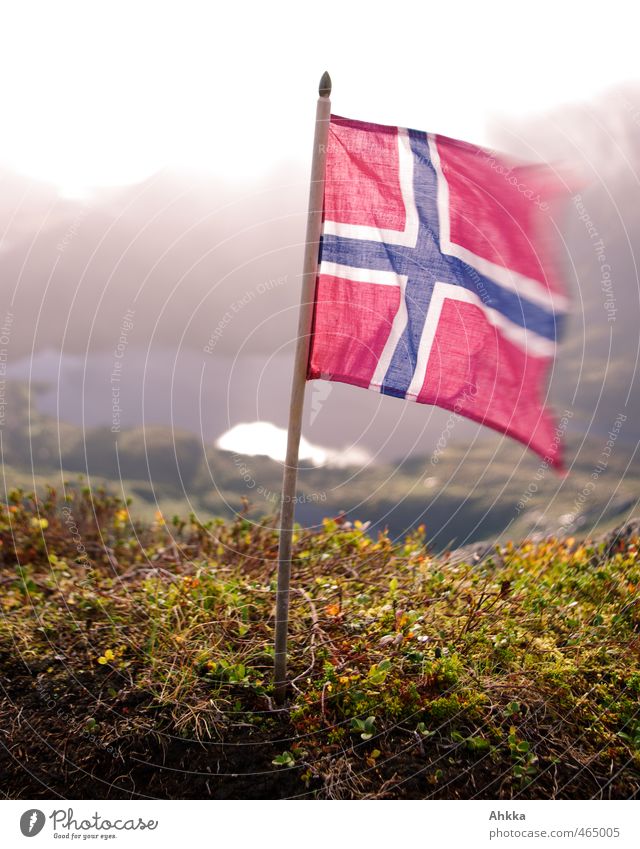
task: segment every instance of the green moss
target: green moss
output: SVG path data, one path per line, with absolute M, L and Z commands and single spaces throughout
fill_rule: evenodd
M 630 540 L 610 558 L 593 547 L 556 540 L 503 547 L 491 566 L 453 565 L 428 554 L 422 531 L 395 545 L 384 533 L 374 540 L 363 529 L 327 520 L 320 531 L 295 530 L 289 649 L 291 678 L 288 720 L 297 734 L 304 735 L 310 760 L 348 745 L 362 722 L 374 716 L 372 736 L 381 749 L 400 734 L 415 742 L 416 726 L 424 727 L 424 746 L 444 737 L 469 757 L 506 758 L 517 782 L 535 782 L 537 759 L 557 758 L 560 751 L 573 763 L 601 764 L 607 774 L 638 758 L 638 699 L 640 695 L 637 584 L 640 574 L 636 541 Z M 241 516 L 234 522 L 176 519 L 169 528 L 162 517 L 131 530 L 126 504 L 103 493 L 74 491 L 65 503 L 50 494 L 45 504 L 25 493 L 13 492 L 0 512 L 0 537 L 9 579 L 3 587 L 0 648 L 6 656 L 23 655 L 49 669 L 52 656 L 64 656 L 68 675 L 90 675 L 97 685 L 122 679 L 148 701 L 147 710 L 169 708 L 175 734 L 187 729 L 206 740 L 249 726 L 269 727 L 273 724 L 272 649 L 277 533 L 274 523 Z M 72 511 L 74 531 L 71 535 L 65 506 Z

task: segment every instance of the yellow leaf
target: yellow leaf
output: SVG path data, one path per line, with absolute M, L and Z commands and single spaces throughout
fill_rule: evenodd
M 31 521 L 31 525 L 36 528 L 46 529 L 49 524 L 47 519 L 43 518 L 39 519 L 35 517 Z

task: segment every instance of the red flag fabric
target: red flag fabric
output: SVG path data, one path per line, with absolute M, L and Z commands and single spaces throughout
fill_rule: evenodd
M 524 442 L 554 467 L 561 467 L 561 447 L 553 417 L 545 407 L 547 378 L 569 302 L 551 255 L 553 240 L 548 198 L 557 193 L 560 182 L 548 167 L 517 164 L 482 148 L 434 134 L 332 117 L 329 129 L 323 227 L 307 378 L 339 381 L 411 401 L 444 407 Z

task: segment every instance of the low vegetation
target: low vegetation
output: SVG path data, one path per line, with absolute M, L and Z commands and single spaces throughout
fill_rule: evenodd
M 5 795 L 21 797 L 318 798 L 632 798 L 640 789 L 640 567 L 637 536 L 633 532 L 613 534 L 597 542 L 558 539 L 497 546 L 489 558 L 476 563 L 430 553 L 424 527 L 399 541 L 339 517 L 325 520 L 320 530 L 296 529 L 291 598 L 290 689 L 284 708 L 272 700 L 272 640 L 278 536 L 272 519 L 254 520 L 248 510 L 232 521 L 156 516 L 155 522 L 134 522 L 127 504 L 106 492 L 66 488 L 61 495 L 50 489 L 41 498 L 15 489 L 0 512 L 2 607 L 0 626 L 2 762 Z
M 370 519 L 372 532 L 386 529 L 396 539 L 422 523 L 428 528 L 431 553 L 487 538 L 504 544 L 510 539 L 536 538 L 555 534 L 584 536 L 608 532 L 639 508 L 640 466 L 635 459 L 637 440 L 625 432 L 616 440 L 614 452 L 603 454 L 609 436 L 569 434 L 565 445 L 570 474 L 560 478 L 523 445 L 484 428 L 471 441 L 457 430 L 469 426 L 446 411 L 433 409 L 433 423 L 407 455 L 388 462 L 379 457 L 359 467 L 341 468 L 301 464 L 298 477 L 299 500 L 295 515 L 304 526 L 318 525 L 324 517 L 346 512 L 350 519 Z M 194 511 L 198 517 L 220 516 L 232 520 L 244 496 L 250 498 L 257 515 L 276 511 L 282 479 L 282 464 L 263 456 L 250 457 L 220 450 L 200 437 L 168 426 L 152 425 L 114 432 L 108 427 L 79 427 L 38 412 L 38 396 L 21 383 L 7 383 L 7 393 L 11 398 L 2 432 L 4 492 L 15 486 L 44 492 L 48 483 L 63 489 L 63 481 L 83 474 L 95 490 L 101 483 L 132 501 L 132 517 L 152 522 L 157 508 L 168 516 Z M 423 454 L 413 453 L 422 445 Z

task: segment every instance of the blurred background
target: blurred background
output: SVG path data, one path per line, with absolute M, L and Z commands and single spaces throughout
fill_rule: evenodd
M 3 84 L 0 164 L 0 431 L 5 491 L 17 484 L 27 489 L 81 480 L 133 496 L 132 514 L 231 515 L 250 504 L 250 518 L 277 511 L 295 337 L 317 83 L 326 67 L 333 77 L 333 112 L 348 117 L 433 131 L 505 151 L 526 160 L 566 163 L 580 174 L 579 191 L 554 220 L 563 241 L 563 264 L 574 307 L 550 383 L 550 404 L 566 421 L 566 476 L 555 475 L 521 445 L 449 413 L 337 384 L 314 382 L 307 389 L 298 519 L 309 525 L 341 512 L 398 535 L 422 523 L 435 549 L 481 540 L 553 533 L 587 534 L 613 526 L 634 513 L 640 493 L 638 360 L 640 352 L 640 284 L 636 259 L 640 235 L 640 97 L 634 28 L 624 4 L 536 3 L 526 15 L 505 2 L 423 9 L 412 3 L 241 4 L 234 9 L 194 3 L 26 4 L 3 6 L 0 47 Z

